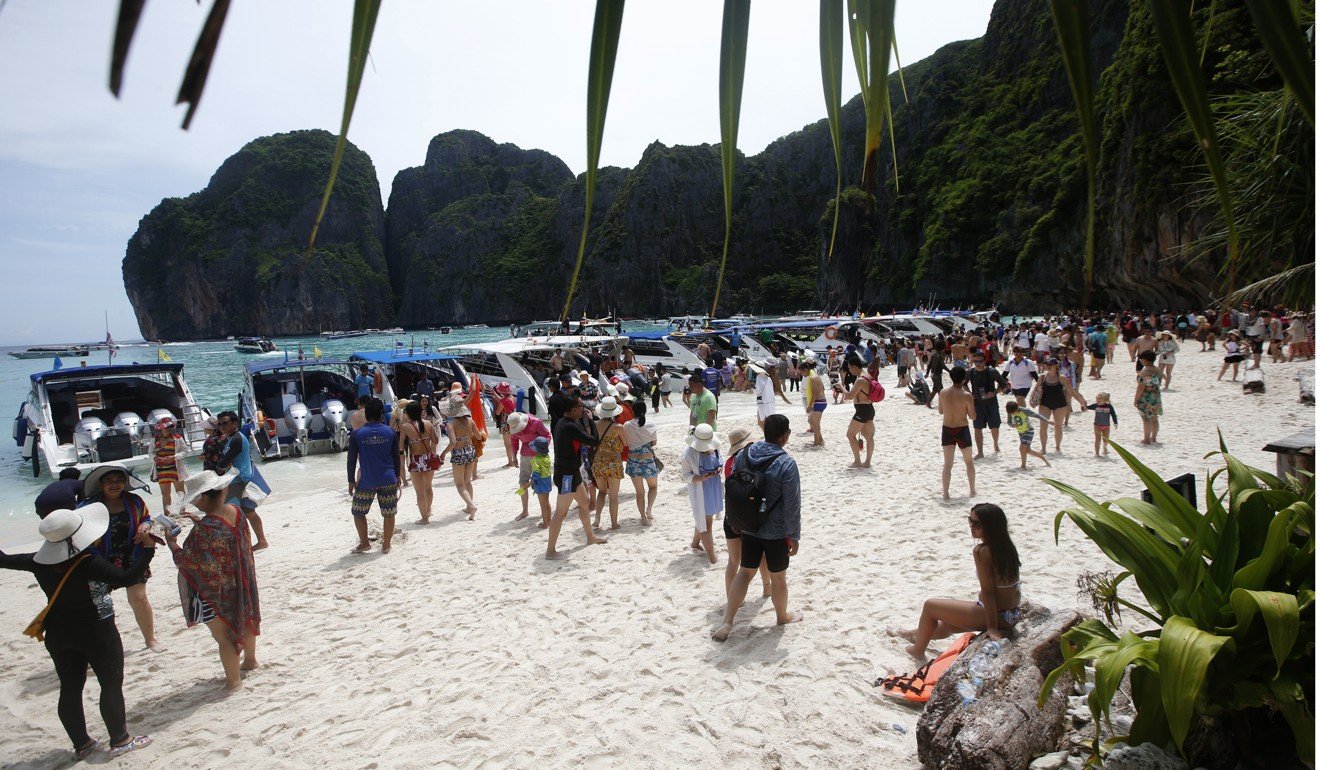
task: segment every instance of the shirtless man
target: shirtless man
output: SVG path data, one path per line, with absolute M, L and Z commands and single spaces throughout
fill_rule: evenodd
M 855 413 L 849 424 L 847 435 L 849 445 L 854 455 L 854 463 L 849 467 L 856 468 L 870 468 L 874 448 L 874 427 L 875 407 L 870 398 L 871 387 L 874 380 L 873 376 L 863 369 L 863 363 L 857 352 L 848 355 L 847 365 L 852 375 L 856 378 L 847 396 L 854 404 Z M 863 442 L 866 449 L 866 460 L 862 463 L 860 451 Z
M 1152 332 L 1152 327 L 1147 325 L 1142 327 L 1140 336 L 1135 339 L 1133 343 L 1133 348 L 1136 352 L 1136 356 L 1139 358 L 1141 354 L 1147 351 L 1154 351 L 1157 341 Z M 1139 373 L 1142 365 L 1139 361 L 1136 368 Z
M 971 449 L 972 440 L 968 421 L 976 418 L 973 398 L 963 387 L 968 372 L 960 366 L 956 366 L 950 371 L 951 385 L 938 393 L 938 410 L 942 417 L 942 444 L 944 459 L 942 475 L 943 499 L 949 500 L 949 487 L 955 446 L 961 450 L 969 483 L 969 497 L 975 497 L 975 474 Z
M 959 338 L 951 346 L 950 352 L 954 366 L 966 366 L 969 359 L 969 350 L 963 339 Z

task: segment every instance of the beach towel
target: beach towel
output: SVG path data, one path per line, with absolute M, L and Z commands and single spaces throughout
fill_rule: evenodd
M 922 703 L 928 702 L 939 679 L 952 665 L 960 654 L 969 646 L 976 634 L 967 632 L 937 657 L 921 666 L 915 673 L 883 677 L 876 680 L 873 686 L 880 687 L 882 694 L 911 702 Z
M 231 526 L 218 516 L 208 515 L 195 525 L 174 559 L 177 567 L 181 604 L 188 627 L 196 625 L 196 614 L 189 612 L 194 595 L 210 606 L 216 618 L 224 624 L 232 641 L 241 649 L 244 632 L 259 636 L 260 614 L 257 584 L 245 513 L 234 507 L 238 512 L 235 524 Z

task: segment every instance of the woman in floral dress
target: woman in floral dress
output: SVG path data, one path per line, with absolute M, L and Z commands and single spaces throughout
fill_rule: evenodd
M 1163 373 L 1155 366 L 1156 354 L 1152 349 L 1140 353 L 1139 360 L 1144 364 L 1137 377 L 1137 387 L 1134 399 L 1134 405 L 1143 419 L 1143 444 L 1149 445 L 1157 443 L 1157 438 L 1159 427 L 1159 418 L 1163 412 L 1160 386 L 1163 379 Z

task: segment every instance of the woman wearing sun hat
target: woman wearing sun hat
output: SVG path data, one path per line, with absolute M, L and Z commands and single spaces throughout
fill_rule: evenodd
M 620 484 L 624 474 L 623 452 L 625 448 L 624 425 L 619 421 L 624 411 L 614 396 L 605 396 L 597 406 L 595 412 L 597 418 L 595 428 L 598 439 L 591 461 L 591 475 L 595 480 L 599 493 L 596 500 L 593 527 L 599 529 L 601 514 L 608 500 L 611 520 L 611 529 L 619 529 L 618 516 L 618 501 Z
M 206 515 L 195 525 L 181 547 L 173 534 L 166 537 L 177 568 L 181 603 L 188 627 L 205 624 L 216 640 L 228 690 L 241 688 L 240 671 L 257 668 L 255 637 L 260 634 L 260 610 L 254 562 L 243 509 L 225 502 L 223 493 L 236 476 L 233 470 L 222 476 L 212 471 L 203 471 L 186 478 L 183 505 L 192 504 Z
M 121 569 L 126 569 L 141 558 L 143 547 L 151 547 L 150 531 L 152 520 L 144 499 L 130 490 L 143 489 L 146 485 L 118 464 L 105 464 L 92 469 L 83 479 L 83 505 L 100 502 L 106 506 L 110 514 L 108 529 L 99 534 L 104 535 L 97 549 L 100 556 Z M 147 648 L 158 653 L 166 649 L 157 642 L 154 633 L 154 616 L 145 585 L 152 574 L 148 568 L 135 584 L 127 586 L 127 597 Z
M 724 506 L 721 473 L 722 463 L 719 453 L 719 440 L 710 425 L 702 423 L 696 426 L 686 440 L 688 448 L 683 454 L 681 462 L 682 475 L 689 484 L 689 499 L 695 523 L 694 534 L 690 547 L 697 552 L 704 550 L 711 564 L 718 563 L 711 529 L 714 517 L 722 511 Z
M 441 409 L 448 420 L 448 433 L 449 443 L 439 456 L 442 465 L 447 454 L 450 458 L 456 491 L 464 502 L 469 521 L 474 520 L 477 507 L 474 501 L 473 479 L 476 472 L 478 457 L 474 443 L 477 429 L 464 395 L 460 392 L 452 392 Z
M 495 395 L 492 406 L 492 416 L 503 441 L 507 459 L 506 467 L 517 467 L 518 463 L 512 444 L 508 422 L 509 417 L 516 412 L 516 403 L 512 395 L 512 389 L 508 382 L 499 382 L 494 386 L 493 391 Z
M 109 590 L 139 583 L 154 555 L 154 541 L 143 547 L 128 569 L 122 569 L 104 559 L 93 547 L 110 525 L 110 512 L 104 504 L 92 503 L 74 510 L 52 510 L 37 527 L 45 542 L 35 554 L 0 555 L 0 568 L 31 572 L 50 601 L 44 622 L 45 644 L 60 681 L 58 716 L 73 745 L 75 759 L 82 759 L 96 750 L 101 741 L 88 735 L 82 699 L 88 666 L 95 673 L 100 689 L 100 712 L 110 735 L 110 752 L 113 757 L 151 744 L 150 737 L 128 735 L 124 699 L 122 690 L 124 663 L 122 642 L 116 626 Z

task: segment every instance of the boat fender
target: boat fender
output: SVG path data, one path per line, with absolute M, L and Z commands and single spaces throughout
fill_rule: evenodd
M 276 421 L 272 418 L 268 418 L 262 421 L 267 435 L 273 439 L 277 434 L 277 426 Z
M 825 330 L 824 335 L 826 339 L 832 340 L 836 339 L 837 335 L 837 327 L 829 327 Z

